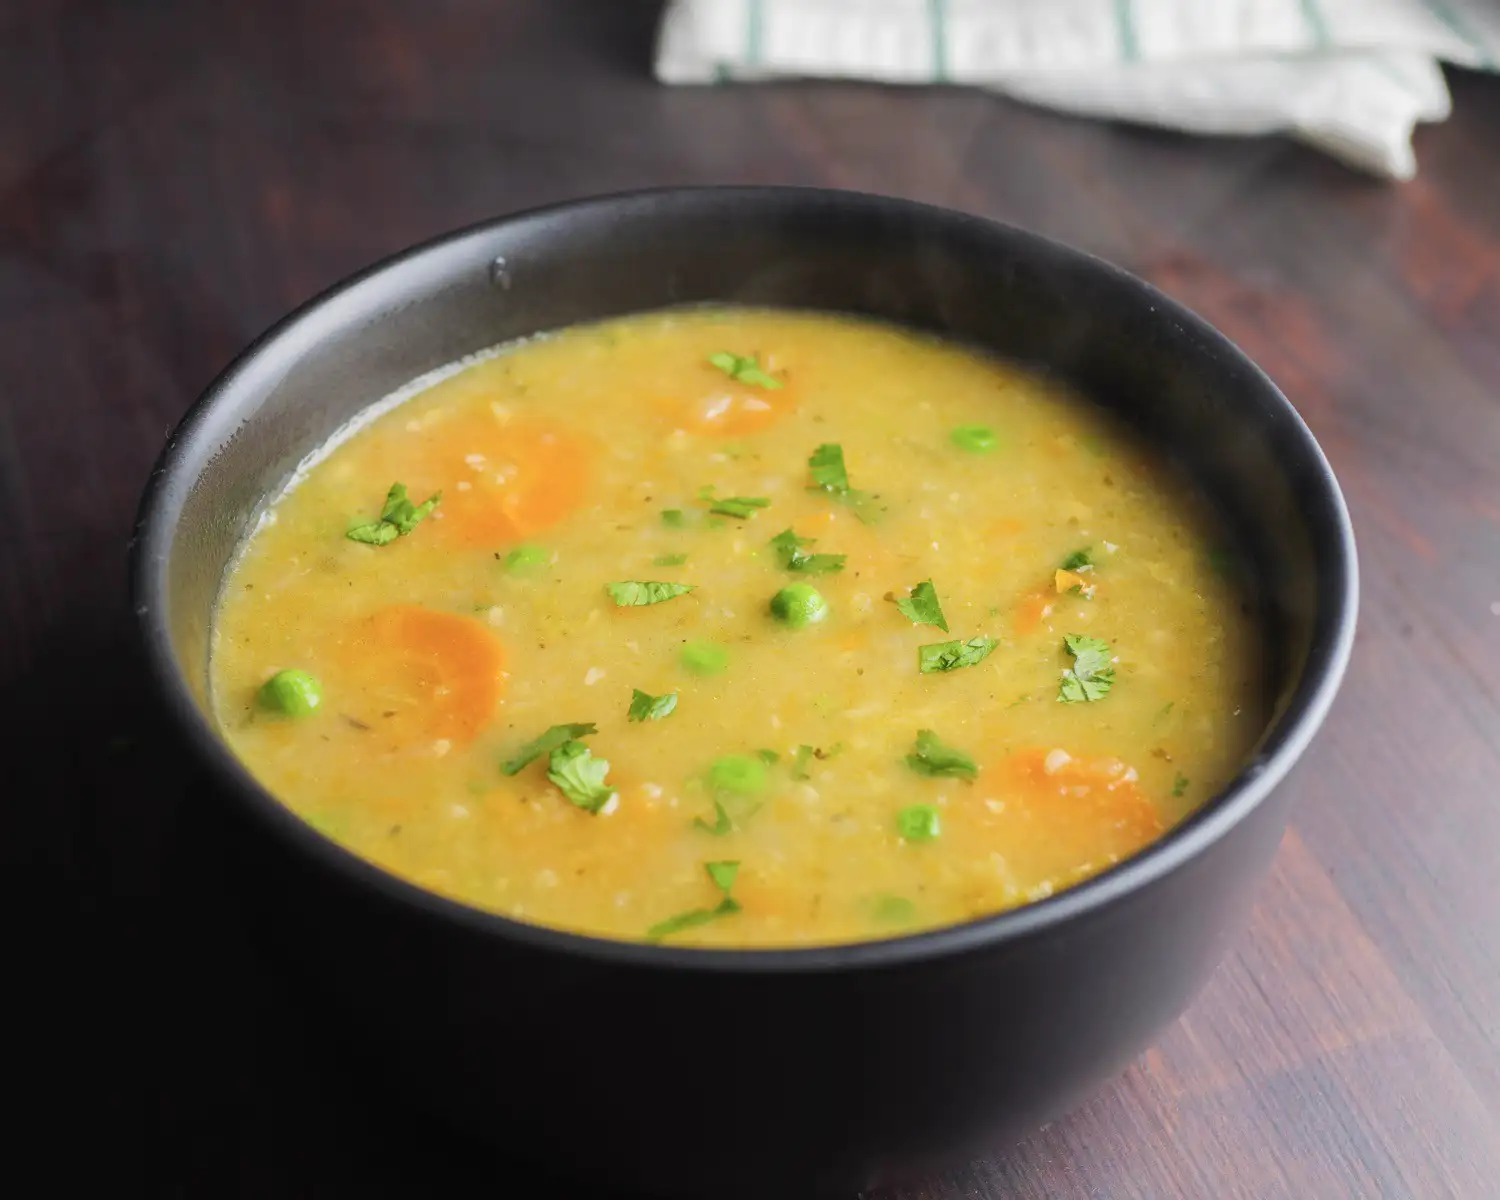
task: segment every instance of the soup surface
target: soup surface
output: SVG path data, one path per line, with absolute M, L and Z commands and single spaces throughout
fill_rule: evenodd
M 1197 498 L 1100 413 L 1046 381 L 966 349 L 860 319 L 727 308 L 657 313 L 579 328 L 489 354 L 415 386 L 324 451 L 269 510 L 225 584 L 212 657 L 215 709 L 233 749 L 273 794 L 344 847 L 421 886 L 518 919 L 611 937 L 730 947 L 866 940 L 960 921 L 1044 897 L 1128 857 L 1171 827 L 1234 775 L 1264 725 L 1258 636 Z

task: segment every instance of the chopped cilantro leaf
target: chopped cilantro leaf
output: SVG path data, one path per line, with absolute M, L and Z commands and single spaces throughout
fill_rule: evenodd
M 950 437 L 955 446 L 970 453 L 983 454 L 993 451 L 999 445 L 999 440 L 993 430 L 981 425 L 958 426 L 951 431 Z
M 505 568 L 510 571 L 517 571 L 546 565 L 550 560 L 550 553 L 542 547 L 534 546 L 521 546 L 510 551 L 505 558 Z
M 731 897 L 725 896 L 716 907 L 709 909 L 698 909 L 678 914 L 648 928 L 645 935 L 647 941 L 659 941 L 668 936 L 685 930 L 707 924 L 723 916 L 740 911 L 740 905 Z
M 943 743 L 932 730 L 923 729 L 918 732 L 913 752 L 906 756 L 906 764 L 916 773 L 932 777 L 954 777 L 972 781 L 977 777 L 978 769 L 974 759 L 967 754 Z
M 1062 570 L 1076 573 L 1082 571 L 1092 569 L 1095 565 L 1092 555 L 1092 547 L 1084 547 L 1069 554 L 1061 563 Z
M 758 756 L 731 754 L 720 757 L 712 764 L 708 773 L 708 782 L 715 792 L 746 796 L 750 796 L 762 791 L 767 782 L 766 766 Z
M 817 447 L 807 462 L 812 482 L 809 490 L 826 492 L 850 507 L 858 519 L 867 524 L 873 523 L 879 517 L 872 494 L 850 487 L 841 444 L 826 443 Z
M 648 941 L 658 941 L 670 935 L 709 923 L 720 915 L 715 909 L 697 909 L 677 914 L 653 925 L 647 929 L 645 936 Z
M 1070 635 L 1064 637 L 1066 650 L 1074 659 L 1073 666 L 1063 672 L 1058 698 L 1059 702 L 1072 703 L 1098 701 L 1108 694 L 1114 682 L 1114 669 L 1111 663 L 1111 651 L 1109 645 L 1101 639 L 1083 635 Z
M 739 519 L 747 519 L 754 515 L 756 510 L 769 507 L 771 501 L 764 497 L 730 497 L 712 500 L 708 511 Z
M 709 356 L 707 362 L 738 382 L 753 386 L 775 389 L 781 389 L 784 385 L 782 381 L 764 370 L 754 356 L 740 356 L 724 350 Z
M 827 443 L 819 445 L 807 461 L 814 488 L 837 494 L 848 493 L 850 486 L 842 446 L 836 443 Z
M 756 754 L 762 761 L 768 765 L 775 765 L 779 760 L 779 754 L 774 750 L 766 748 L 756 750 Z
M 791 769 L 791 777 L 795 780 L 805 780 L 810 777 L 809 766 L 815 754 L 814 748 L 810 745 L 802 744 L 797 747 L 794 753 Z
M 1184 795 L 1191 781 L 1179 772 L 1175 777 L 1171 793 L 1172 797 L 1180 797 Z
M 669 528 L 684 528 L 687 522 L 685 513 L 678 509 L 667 509 L 662 511 L 661 516 L 662 523 Z
M 693 591 L 695 586 L 665 582 L 648 582 L 628 581 L 607 584 L 606 589 L 616 605 L 621 607 L 642 606 L 657 604 Z
M 720 917 L 740 911 L 740 906 L 730 893 L 735 883 L 740 865 L 739 861 L 718 861 L 705 863 L 704 868 L 714 886 L 723 894 L 716 907 L 696 909 L 674 915 L 650 927 L 645 934 L 648 941 L 657 941 L 669 935 L 706 924 Z
M 346 537 L 350 540 L 372 545 L 385 545 L 399 537 L 399 530 L 395 525 L 382 521 L 351 527 L 346 533 Z
M 580 741 L 566 741 L 552 751 L 549 760 L 548 779 L 556 785 L 571 803 L 592 813 L 599 813 L 603 807 L 617 796 L 617 792 L 604 781 L 610 765 L 607 760 L 593 757 L 591 750 Z
M 678 697 L 676 693 L 654 696 L 638 689 L 633 689 L 633 695 L 628 711 L 628 720 L 634 722 L 643 722 L 649 720 L 660 720 L 671 714 L 677 706 Z
M 539 736 L 521 747 L 516 754 L 501 765 L 502 774 L 513 776 L 533 761 L 568 741 L 594 734 L 598 731 L 593 723 L 571 723 L 552 726 Z
M 716 799 L 713 803 L 715 812 L 715 823 L 710 824 L 700 817 L 695 819 L 694 826 L 700 828 L 714 836 L 724 836 L 732 832 L 733 824 L 730 815 L 722 802 Z
M 802 548 L 815 544 L 815 540 L 798 537 L 792 528 L 788 528 L 771 539 L 770 543 L 783 569 L 794 573 L 815 574 L 832 573 L 843 570 L 847 556 L 839 554 L 809 554 Z
M 405 484 L 396 481 L 390 487 L 379 519 L 375 522 L 353 526 L 345 535 L 351 540 L 373 545 L 385 545 L 401 536 L 411 533 L 415 526 L 433 511 L 441 500 L 441 492 L 435 493 L 420 505 L 415 505 L 409 500 Z
M 924 673 L 946 672 L 975 665 L 984 660 L 994 649 L 997 644 L 995 639 L 985 636 L 980 636 L 966 640 L 957 640 L 920 646 L 918 650 L 919 672 Z
M 948 633 L 949 628 L 941 608 L 935 588 L 931 580 L 921 582 L 913 588 L 909 597 L 899 598 L 895 601 L 897 608 L 916 625 L 932 625 Z

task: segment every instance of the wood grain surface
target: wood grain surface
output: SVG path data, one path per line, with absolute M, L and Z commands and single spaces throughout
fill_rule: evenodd
M 1100 1097 L 1023 1143 L 883 1195 L 882 1200 L 1024 1197 L 1491 1198 L 1500 1194 L 1500 79 L 1456 76 L 1454 119 L 1418 134 L 1421 178 L 1403 186 L 1370 182 L 1283 140 L 1207 141 L 1058 118 L 975 93 L 806 84 L 675 92 L 648 77 L 656 5 L 635 0 L 38 1 L 0 4 L 0 661 L 8 767 L 0 828 L 13 937 L 9 992 L 29 1002 L 10 1051 L 42 1050 L 47 1068 L 25 1104 L 40 1130 L 68 1130 L 74 1148 L 50 1156 L 52 1174 L 105 1167 L 121 1196 L 371 1197 L 576 1194 L 365 1099 L 325 1046 L 341 1016 L 301 1004 L 254 948 L 214 862 L 214 812 L 155 725 L 129 645 L 123 554 L 137 494 L 168 429 L 229 357 L 286 310 L 350 272 L 413 241 L 520 206 L 648 184 L 788 181 L 890 192 L 1011 221 L 1102 254 L 1151 279 L 1228 331 L 1278 379 L 1327 449 L 1348 493 L 1360 541 L 1365 597 L 1355 662 L 1341 700 L 1296 782 L 1301 807 L 1249 926 L 1187 1017 Z

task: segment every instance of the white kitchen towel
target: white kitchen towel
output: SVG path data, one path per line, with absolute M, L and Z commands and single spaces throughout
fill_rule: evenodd
M 982 86 L 1060 110 L 1210 134 L 1289 133 L 1363 170 L 1401 180 L 1416 174 L 1411 135 L 1416 122 L 1446 119 L 1451 102 L 1439 63 L 1500 70 L 1500 0 L 669 0 L 659 32 L 655 74 L 665 84 L 697 84 L 789 78 L 843 78 L 903 84 L 948 83 Z

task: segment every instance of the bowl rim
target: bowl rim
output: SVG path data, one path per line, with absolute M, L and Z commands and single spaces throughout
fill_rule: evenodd
M 641 969 L 766 974 L 872 970 L 963 954 L 1028 939 L 1100 910 L 1182 867 L 1205 852 L 1258 809 L 1305 752 L 1329 712 L 1352 653 L 1358 608 L 1357 552 L 1347 505 L 1325 455 L 1296 409 L 1264 371 L 1212 325 L 1141 278 L 1095 255 L 1000 221 L 920 202 L 858 191 L 806 186 L 720 185 L 636 189 L 541 205 L 477 222 L 417 243 L 337 282 L 289 312 L 243 349 L 205 389 L 171 432 L 145 486 L 129 546 L 129 586 L 135 623 L 153 688 L 201 767 L 233 796 L 236 804 L 284 847 L 355 886 L 496 941 Z M 603 219 L 634 204 L 714 205 L 736 200 L 742 203 L 833 205 L 876 210 L 930 224 L 975 224 L 997 236 L 1104 274 L 1135 290 L 1161 321 L 1174 323 L 1246 373 L 1285 425 L 1326 508 L 1328 543 L 1312 547 L 1315 559 L 1330 562 L 1302 671 L 1283 707 L 1272 717 L 1253 760 L 1187 819 L 1130 858 L 1047 898 L 954 925 L 862 942 L 771 948 L 697 948 L 618 940 L 526 923 L 427 890 L 369 862 L 316 831 L 256 781 L 197 703 L 173 653 L 166 603 L 170 548 L 190 482 L 203 472 L 189 469 L 220 408 L 232 408 L 237 384 L 280 346 L 296 346 L 347 297 L 376 281 L 401 290 L 400 275 L 445 252 L 522 222 L 570 217 Z

